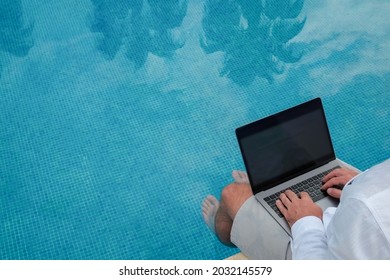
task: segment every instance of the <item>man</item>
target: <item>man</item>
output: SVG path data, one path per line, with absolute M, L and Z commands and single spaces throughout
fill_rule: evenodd
M 346 168 L 334 170 L 323 178 L 323 188 L 329 195 L 340 199 L 340 203 L 337 209 L 333 207 L 327 209 L 323 212 L 311 199 L 307 193 L 295 194 L 289 190 L 280 195 L 277 205 L 291 227 L 292 233 L 291 239 L 254 198 L 245 173 L 237 171 L 233 171 L 234 182 L 223 189 L 220 202 L 213 196 L 207 196 L 202 205 L 203 218 L 210 229 L 214 231 L 221 242 L 229 246 L 237 246 L 244 254 L 253 259 L 390 259 L 390 212 L 388 206 L 390 199 L 390 159 L 383 162 L 360 174 Z M 340 185 L 345 186 L 342 190 L 338 189 Z

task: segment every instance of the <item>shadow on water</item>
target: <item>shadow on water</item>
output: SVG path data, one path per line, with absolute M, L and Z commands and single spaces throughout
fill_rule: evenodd
M 226 76 L 239 85 L 244 86 L 250 85 L 257 76 L 272 82 L 275 74 L 281 74 L 284 70 L 284 63 L 293 63 L 298 61 L 302 55 L 294 44 L 288 42 L 300 33 L 305 24 L 306 18 L 299 18 L 305 0 L 267 0 L 263 1 L 253 0 L 207 0 L 204 6 L 204 14 L 202 22 L 203 32 L 201 39 L 201 45 L 206 53 L 212 53 L 220 51 L 224 53 L 224 65 L 220 72 L 220 76 Z
M 34 44 L 34 39 L 33 41 L 32 34 L 34 25 L 33 22 L 29 22 L 25 19 L 22 5 L 21 0 L 2 0 L 0 7 L 0 52 L 5 52 L 13 56 L 19 57 L 23 57 L 27 55 L 29 51 Z M 0 58 L 0 76 L 1 74 L 2 63 Z
M 102 38 L 98 41 L 98 49 L 105 55 L 107 59 L 113 59 L 123 45 L 126 50 L 126 55 L 134 64 L 136 68 L 142 67 L 145 63 L 149 53 L 162 57 L 168 58 L 172 56 L 175 50 L 183 47 L 184 43 L 182 39 L 177 37 L 174 29 L 181 26 L 184 17 L 187 11 L 188 0 L 136 0 L 132 1 L 122 0 L 92 0 L 94 7 L 94 19 L 90 29 L 94 32 L 98 32 L 102 34 Z

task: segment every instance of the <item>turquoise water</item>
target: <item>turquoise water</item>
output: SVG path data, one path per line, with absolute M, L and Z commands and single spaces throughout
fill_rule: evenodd
M 318 96 L 323 100 L 337 156 L 363 170 L 390 156 L 390 55 L 388 51 L 390 42 L 389 1 L 333 1 L 269 0 L 234 1 L 158 0 L 28 1 L 0 0 L 0 259 L 223 259 L 238 251 L 224 247 L 206 228 L 200 214 L 200 203 L 209 193 L 219 196 L 223 187 L 231 181 L 231 170 L 244 168 L 234 133 L 236 127 Z

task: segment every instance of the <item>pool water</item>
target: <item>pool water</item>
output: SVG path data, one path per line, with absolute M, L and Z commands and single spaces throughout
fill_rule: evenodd
M 373 1 L 233 0 L 94 0 L 28 1 L 0 0 L 0 259 L 223 259 L 239 251 L 222 245 L 203 223 L 200 210 L 202 199 L 210 193 L 219 197 L 224 186 L 232 181 L 231 170 L 244 168 L 234 133 L 236 127 L 316 97 L 322 97 L 337 157 L 363 170 L 390 157 L 390 54 L 387 49 L 390 43 L 389 1 Z

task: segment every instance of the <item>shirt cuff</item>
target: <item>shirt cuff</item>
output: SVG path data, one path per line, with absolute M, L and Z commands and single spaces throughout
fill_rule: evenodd
M 305 232 L 309 230 L 314 230 L 325 231 L 324 226 L 321 219 L 315 216 L 307 216 L 300 219 L 294 223 L 291 229 L 293 239 L 294 238 L 299 237 Z

